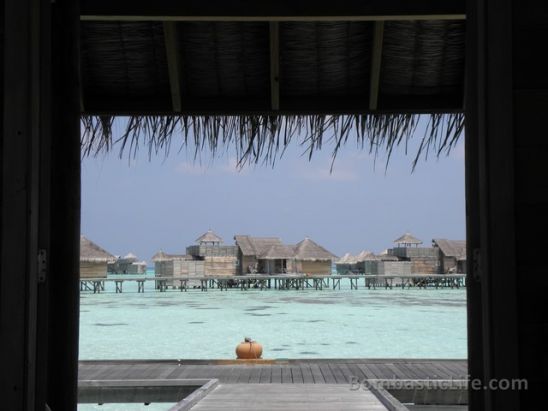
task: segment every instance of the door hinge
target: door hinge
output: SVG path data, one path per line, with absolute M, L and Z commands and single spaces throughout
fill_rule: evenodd
M 38 253 L 38 273 L 37 277 L 38 283 L 43 283 L 46 281 L 47 267 L 47 253 L 45 249 L 40 249 Z
M 474 280 L 479 282 L 481 280 L 482 276 L 482 268 L 481 255 L 481 251 L 478 247 L 472 250 L 474 251 L 473 252 L 472 271 Z

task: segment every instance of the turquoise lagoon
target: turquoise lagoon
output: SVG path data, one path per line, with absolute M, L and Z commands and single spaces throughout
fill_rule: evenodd
M 124 282 L 124 294 L 114 294 L 114 284 L 108 281 L 106 292 L 99 294 L 81 293 L 80 334 L 80 359 L 230 359 L 235 357 L 234 348 L 247 335 L 262 343 L 264 347 L 263 357 L 270 359 L 297 358 L 467 358 L 466 327 L 466 294 L 464 289 L 402 289 L 352 290 L 343 288 L 339 290 L 255 290 L 201 291 L 197 289 L 181 292 L 173 289 L 163 293 L 153 290 L 153 282 L 149 280 L 144 294 L 138 294 L 134 282 Z

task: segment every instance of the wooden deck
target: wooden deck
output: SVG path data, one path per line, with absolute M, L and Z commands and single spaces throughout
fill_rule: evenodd
M 193 407 L 191 411 L 223 411 L 227 410 L 252 411 L 263 411 L 288 410 L 299 411 L 303 410 L 314 411 L 344 411 L 349 410 L 386 411 L 387 409 L 375 395 L 370 390 L 351 390 L 347 387 L 336 384 L 326 384 L 322 385 L 308 384 L 295 385 L 273 384 L 266 386 L 234 384 L 221 384 Z
M 258 383 L 263 384 L 349 384 L 357 380 L 371 379 L 390 380 L 466 380 L 468 372 L 466 360 L 358 359 L 327 359 L 313 360 L 269 360 L 247 363 L 232 360 L 222 361 L 193 360 L 186 361 L 150 360 L 81 361 L 79 365 L 79 380 L 144 380 L 167 379 L 218 379 L 220 384 Z

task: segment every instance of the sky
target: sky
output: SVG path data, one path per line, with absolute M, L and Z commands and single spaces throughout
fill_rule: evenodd
M 204 152 L 196 162 L 192 150 L 172 150 L 168 156 L 162 154 L 149 158 L 147 148 L 142 148 L 135 158 L 119 157 L 118 150 L 82 159 L 82 233 L 114 255 L 124 255 L 130 252 L 149 262 L 154 252 L 181 253 L 209 228 L 224 238 L 225 244 L 234 244 L 233 235 L 277 236 L 290 245 L 309 237 L 340 257 L 347 252 L 356 254 L 365 249 L 380 252 L 393 246 L 393 240 L 406 232 L 411 232 L 428 246 L 433 238 L 465 239 L 464 146 L 464 136 L 448 155 L 429 155 L 427 160 L 422 159 L 412 172 L 412 162 L 423 131 L 419 127 L 405 154 L 405 147 L 399 146 L 392 155 L 386 169 L 386 155 L 375 156 L 349 142 L 339 152 L 330 173 L 332 145 L 326 144 L 309 162 L 305 147 L 293 143 L 273 168 L 268 165 L 249 166 L 241 170 L 237 168 L 237 160 L 230 147 L 221 155 L 213 159 Z

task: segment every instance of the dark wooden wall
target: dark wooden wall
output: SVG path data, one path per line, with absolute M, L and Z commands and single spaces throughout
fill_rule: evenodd
M 515 204 L 517 259 L 517 282 L 519 349 L 519 374 L 529 379 L 529 391 L 521 393 L 521 409 L 532 409 L 538 404 L 546 400 L 546 385 L 548 378 L 548 320 L 546 316 L 548 312 L 548 300 L 544 292 L 548 285 L 546 257 L 535 253 L 535 244 L 544 246 L 546 242 L 546 229 L 548 225 L 548 172 L 546 159 L 548 158 L 548 130 L 546 124 L 548 117 L 548 63 L 546 43 L 548 39 L 548 4 L 544 1 L 521 1 L 513 0 L 514 13 L 512 21 L 513 65 L 513 81 L 515 173 Z
M 54 410 L 74 410 L 76 406 L 78 344 L 79 288 L 78 280 L 80 201 L 79 48 L 79 2 L 59 0 L 53 3 L 36 0 L 7 0 L 2 3 L 1 26 L 5 43 L 1 49 L 2 113 L 0 141 L 1 188 L 0 193 L 0 266 L 0 410 L 44 410 L 46 401 Z
M 548 224 L 547 175 L 544 163 L 547 152 L 545 119 L 548 112 L 548 83 L 544 42 L 548 37 L 548 8 L 542 0 L 481 0 L 468 3 L 467 17 L 468 42 L 466 163 L 469 297 L 469 364 L 472 377 L 484 380 L 522 378 L 528 381 L 528 390 L 488 390 L 470 391 L 471 410 L 497 410 L 534 409 L 545 400 L 543 394 L 548 366 L 548 356 L 545 349 L 547 333 L 547 299 L 542 295 L 546 287 L 545 264 L 534 245 L 543 245 Z

